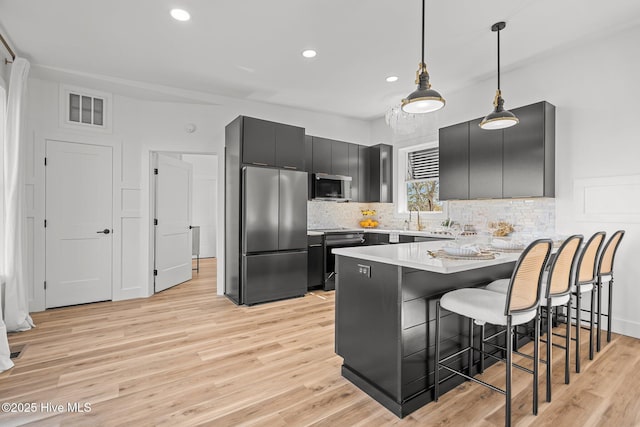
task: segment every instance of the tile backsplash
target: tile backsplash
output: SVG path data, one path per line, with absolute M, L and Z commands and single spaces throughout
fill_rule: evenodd
M 485 230 L 489 221 L 504 221 L 514 224 L 517 232 L 538 236 L 555 234 L 555 199 L 549 198 L 536 198 L 534 199 L 515 199 L 460 201 L 451 201 L 447 203 L 446 216 L 462 224 L 473 226 L 478 231 Z M 359 222 L 362 218 L 361 209 L 375 209 L 377 213 L 376 217 L 380 224 L 379 228 L 396 229 L 403 229 L 410 214 L 398 214 L 394 203 L 340 203 L 320 201 L 308 201 L 308 225 L 309 229 L 328 228 L 348 228 L 359 227 Z M 420 213 L 421 224 L 432 230 L 438 228 L 444 216 L 435 219 L 427 213 Z M 416 212 L 411 215 L 411 229 L 417 229 Z

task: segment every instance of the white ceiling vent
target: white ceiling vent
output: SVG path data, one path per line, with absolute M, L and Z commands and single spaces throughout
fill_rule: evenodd
M 63 85 L 60 92 L 60 123 L 62 127 L 91 130 L 95 130 L 103 132 L 111 132 L 111 106 L 112 98 L 110 94 L 87 89 Z

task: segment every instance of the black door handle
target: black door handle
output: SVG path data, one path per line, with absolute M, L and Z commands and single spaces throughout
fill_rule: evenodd
M 101 231 L 99 231 L 96 233 L 110 234 L 111 231 L 109 229 L 105 229 Z

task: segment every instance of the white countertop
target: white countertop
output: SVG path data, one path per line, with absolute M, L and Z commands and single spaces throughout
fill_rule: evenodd
M 381 234 L 399 234 L 407 236 L 418 236 L 438 238 L 445 239 L 454 239 L 451 235 L 435 233 L 430 231 L 405 230 L 393 229 L 367 228 L 350 228 L 348 229 L 341 229 L 331 230 L 331 232 L 346 232 L 344 233 L 353 232 L 378 233 Z M 322 235 L 326 233 L 325 231 L 315 230 L 308 230 L 306 235 Z
M 446 274 L 476 269 L 499 264 L 516 261 L 521 253 L 508 253 L 496 252 L 495 259 L 489 260 L 460 260 L 437 258 L 432 258 L 426 251 L 435 252 L 443 247 L 444 242 L 435 241 L 431 242 L 405 243 L 390 245 L 368 246 L 362 246 L 347 248 L 337 248 L 332 250 L 333 254 L 360 259 L 366 261 L 371 261 Z

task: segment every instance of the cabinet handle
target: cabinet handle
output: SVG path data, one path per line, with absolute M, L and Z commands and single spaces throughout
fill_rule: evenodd
M 320 244 L 315 244 L 311 245 L 308 245 L 308 247 L 321 247 L 324 245 Z
M 262 166 L 268 166 L 268 164 L 267 163 L 253 162 L 252 163 L 252 164 Z
M 288 169 L 297 170 L 297 167 L 293 166 L 284 166 L 285 169 Z

